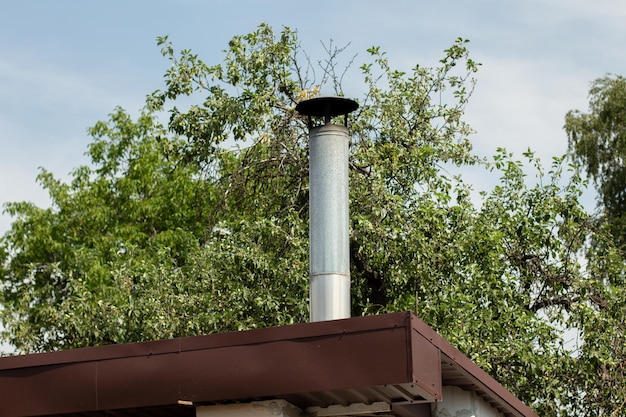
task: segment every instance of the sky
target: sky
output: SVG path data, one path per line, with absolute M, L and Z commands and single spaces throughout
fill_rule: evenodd
M 104 118 L 118 105 L 134 114 L 142 107 L 146 94 L 163 87 L 163 75 L 168 65 L 154 39 L 167 34 L 177 49 L 190 48 L 209 64 L 220 63 L 230 37 L 251 32 L 262 21 L 279 30 L 283 25 L 297 30 L 303 47 L 313 59 L 323 57 L 323 44 L 348 45 L 347 54 L 366 61 L 366 48 L 376 45 L 386 52 L 393 67 L 410 70 L 415 64 L 433 67 L 458 36 L 468 40 L 472 58 L 482 64 L 478 73 L 476 89 L 466 109 L 466 119 L 477 132 L 471 138 L 477 153 L 490 156 L 501 146 L 518 155 L 530 147 L 546 162 L 566 152 L 568 142 L 562 127 L 567 110 L 587 110 L 589 82 L 608 73 L 626 74 L 626 2 L 619 0 L 543 0 L 509 1 L 497 0 L 387 1 L 355 0 L 309 2 L 269 0 L 106 0 L 0 0 L 0 203 L 25 200 L 48 207 L 48 197 L 35 180 L 41 166 L 62 179 L 68 179 L 71 169 L 88 162 L 84 154 L 90 140 L 86 129 Z M 467 173 L 477 188 L 492 181 L 483 173 Z M 10 228 L 11 217 L 0 215 L 0 235 Z

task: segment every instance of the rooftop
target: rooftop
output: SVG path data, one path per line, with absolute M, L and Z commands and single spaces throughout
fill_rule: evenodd
M 537 417 L 533 411 L 413 314 L 404 312 L 375 316 L 358 317 L 228 333 L 137 343 L 124 344 L 0 358 L 0 416 L 128 417 L 195 416 L 195 406 L 237 403 L 274 399 L 284 400 L 308 412 L 332 407 L 384 403 L 390 405 L 391 414 L 400 417 L 428 416 L 425 410 L 429 403 L 442 400 L 442 386 L 453 385 L 474 392 L 507 417 Z

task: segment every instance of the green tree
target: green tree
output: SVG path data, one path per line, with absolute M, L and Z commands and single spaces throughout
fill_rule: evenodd
M 569 153 L 573 160 L 581 164 L 589 177 L 594 180 L 599 195 L 598 201 L 605 214 L 605 218 L 609 223 L 616 240 L 620 246 L 626 247 L 626 164 L 624 160 L 626 156 L 626 77 L 608 75 L 597 79 L 592 83 L 589 93 L 589 112 L 585 113 L 575 110 L 568 112 L 565 119 L 565 127 L 569 142 Z
M 582 379 L 581 400 L 589 404 L 615 403 L 613 415 L 622 415 L 626 409 L 626 395 L 624 389 L 626 382 L 625 328 L 624 323 L 626 318 L 623 267 L 626 242 L 626 167 L 624 160 L 626 153 L 626 78 L 618 75 L 607 75 L 593 81 L 589 93 L 589 109 L 587 113 L 577 110 L 568 111 L 564 121 L 569 145 L 568 153 L 571 159 L 580 166 L 593 181 L 598 194 L 598 206 L 601 210 L 595 221 L 598 228 L 603 229 L 603 233 L 591 236 L 592 245 L 588 249 L 587 258 L 593 260 L 589 273 L 598 279 L 595 310 L 585 305 L 576 307 L 574 315 L 580 318 L 584 341 L 581 357 L 595 379 L 585 380 L 588 376 L 583 372 L 578 374 Z
M 67 185 L 43 170 L 38 179 L 51 196 L 53 207 L 44 210 L 27 203 L 10 203 L 4 209 L 16 218 L 0 245 L 4 337 L 22 351 L 38 351 L 226 331 L 307 321 L 308 269 L 308 170 L 306 121 L 295 112 L 295 103 L 333 87 L 341 95 L 341 75 L 335 72 L 341 49 L 330 47 L 328 60 L 318 69 L 302 58 L 295 32 L 285 27 L 277 36 L 268 25 L 261 25 L 252 33 L 232 38 L 221 64 L 209 66 L 189 50 L 176 51 L 166 37 L 157 40 L 171 65 L 165 76 L 165 87 L 148 95 L 145 107 L 135 121 L 121 108 L 91 129 L 90 167 L 78 167 Z M 365 90 L 350 126 L 351 269 L 354 316 L 411 309 L 542 415 L 611 415 L 624 399 L 624 333 L 607 331 L 624 321 L 623 267 L 609 241 L 600 254 L 589 253 L 585 268 L 579 263 L 590 238 L 598 241 L 606 235 L 580 206 L 581 178 L 558 158 L 547 173 L 530 152 L 526 156 L 537 172 L 530 180 L 519 162 L 502 150 L 489 162 L 471 154 L 470 128 L 462 118 L 478 66 L 469 56 L 466 40 L 457 39 L 435 68 L 416 66 L 406 73 L 392 68 L 380 48 L 369 48 L 367 61 L 360 68 Z M 478 164 L 501 178 L 499 185 L 483 195 L 481 204 L 470 198 L 471 187 L 449 169 Z M 567 327 L 579 332 L 583 340 L 572 349 L 564 344 L 563 333 Z

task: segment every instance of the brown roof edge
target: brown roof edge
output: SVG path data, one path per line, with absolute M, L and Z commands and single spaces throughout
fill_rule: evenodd
M 413 330 L 426 338 L 441 351 L 442 360 L 448 359 L 457 369 L 455 370 L 471 379 L 471 383 L 475 386 L 475 390 L 479 390 L 486 393 L 492 393 L 487 397 L 496 397 L 497 407 L 520 417 L 538 417 L 535 412 L 477 365 L 419 318 L 412 313 L 410 313 Z
M 153 355 L 208 349 L 221 347 L 253 345 L 270 341 L 283 340 L 288 339 L 293 341 L 302 339 L 371 331 L 373 329 L 392 328 L 401 328 L 406 327 L 409 313 L 405 312 L 394 313 L 374 316 L 355 317 L 347 319 L 309 323 L 303 323 L 273 327 L 187 337 L 160 340 L 107 345 L 12 356 L 0 357 L 0 371 L 4 370 L 37 366 L 53 365 L 145 356 L 146 354 Z

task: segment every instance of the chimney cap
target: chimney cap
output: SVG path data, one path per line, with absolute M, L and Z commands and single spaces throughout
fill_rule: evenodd
M 296 106 L 296 111 L 303 115 L 311 117 L 325 117 L 328 123 L 330 118 L 341 115 L 346 115 L 356 110 L 359 106 L 356 101 L 342 97 L 336 96 L 320 96 L 299 102 Z

